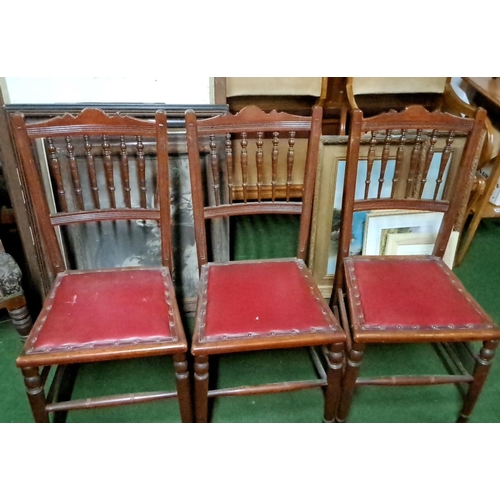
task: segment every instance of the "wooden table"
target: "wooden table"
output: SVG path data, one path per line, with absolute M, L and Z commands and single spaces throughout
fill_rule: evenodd
M 490 119 L 495 122 L 500 122 L 500 78 L 486 77 L 462 77 L 461 87 L 468 96 L 476 105 L 484 107 L 488 112 Z

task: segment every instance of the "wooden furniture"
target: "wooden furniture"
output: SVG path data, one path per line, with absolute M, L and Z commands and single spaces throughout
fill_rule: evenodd
M 27 308 L 26 300 L 21 282 L 22 275 L 21 270 L 12 256 L 5 252 L 2 242 L 0 240 L 0 308 L 6 308 L 13 324 L 19 334 L 22 340 L 25 341 L 32 327 L 32 321 L 31 316 Z
M 457 265 L 461 264 L 468 250 L 480 223 L 483 218 L 494 218 L 500 216 L 500 207 L 489 202 L 500 178 L 500 80 L 492 78 L 463 77 L 460 85 L 473 104 L 484 107 L 488 111 L 488 116 L 491 120 L 491 125 L 488 130 L 488 140 L 486 144 L 488 148 L 484 153 L 479 165 L 482 174 L 488 175 L 484 189 L 480 195 L 471 197 L 466 212 L 467 216 L 471 216 L 469 221 L 464 226 L 464 231 L 456 259 Z
M 500 181 L 500 155 L 499 155 L 482 167 L 488 169 L 489 174 L 488 178 L 484 180 L 484 187 L 481 192 L 471 198 L 466 210 L 466 215 L 471 217 L 469 221 L 464 221 L 464 230 L 456 258 L 456 265 L 460 265 L 463 261 L 481 221 L 484 218 L 494 218 L 500 216 L 500 206 L 492 204 L 490 201 L 494 191 Z
M 260 394 L 325 387 L 325 421 L 334 421 L 338 402 L 345 335 L 316 286 L 304 262 L 308 246 L 313 194 L 321 128 L 321 107 L 315 107 L 311 118 L 273 111 L 268 114 L 254 106 L 245 108 L 238 113 L 198 121 L 194 112 L 186 112 L 186 122 L 196 239 L 201 278 L 197 311 L 191 350 L 194 357 L 195 416 L 198 422 L 208 421 L 208 399 L 213 397 Z M 217 223 L 225 223 L 228 217 L 244 217 L 253 214 L 295 214 L 300 217 L 300 232 L 296 258 L 249 261 L 209 262 L 209 243 L 206 226 L 207 221 L 211 221 L 209 229 L 213 235 Z M 317 380 L 294 381 L 230 388 L 209 388 L 209 361 L 216 355 L 262 350 L 273 350 L 309 347 L 319 376 Z M 211 151 L 206 165 L 200 163 L 199 142 L 202 138 L 209 138 Z M 295 143 L 300 140 L 308 140 L 307 155 L 301 158 L 295 156 Z M 325 354 L 326 368 L 314 348 L 320 346 Z M 272 142 L 271 150 L 264 152 L 263 141 L 270 138 Z
M 349 337 L 349 353 L 343 380 L 343 390 L 337 420 L 346 421 L 356 385 L 423 385 L 453 383 L 469 385 L 458 421 L 467 422 L 487 377 L 500 336 L 500 330 L 443 262 L 442 258 L 468 181 L 475 171 L 484 133 L 485 110 L 478 110 L 475 119 L 457 117 L 437 111 L 430 113 L 421 106 L 411 106 L 401 112 L 391 112 L 368 118 L 359 110 L 353 110 L 348 147 L 339 250 L 334 285 L 333 304 L 338 304 L 344 327 Z M 354 212 L 389 209 L 421 210 L 442 213 L 443 217 L 432 256 L 400 256 L 348 255 Z M 441 356 L 448 355 L 449 368 L 456 368 L 455 373 L 426 376 L 390 376 L 379 378 L 358 378 L 365 348 L 369 344 L 395 344 L 399 343 L 433 343 Z M 430 196 L 423 196 L 429 167 L 435 154 L 434 147 L 443 138 L 447 145 L 438 157 L 439 170 L 444 172 L 454 142 L 465 135 L 468 139 L 465 147 L 454 153 L 455 161 L 459 155 L 459 170 L 453 179 L 447 179 L 442 198 L 436 196 L 445 178 L 440 175 L 433 183 Z M 478 355 L 474 354 L 475 366 L 471 374 L 461 361 L 461 348 L 472 349 L 468 342 L 482 342 Z M 366 165 L 366 174 L 360 178 L 366 188 L 355 196 L 356 181 L 360 165 Z M 363 139 L 369 151 L 361 154 Z M 373 158 L 381 158 L 376 166 Z M 392 346 L 387 345 L 388 354 Z
M 347 99 L 351 109 L 358 108 L 362 109 L 366 117 L 393 109 L 401 110 L 408 105 L 419 104 L 430 110 L 454 106 L 460 107 L 468 105 L 456 95 L 451 84 L 451 77 L 347 77 L 346 86 Z M 469 112 L 471 108 L 466 108 Z
M 362 110 L 365 117 L 371 116 L 394 109 L 400 111 L 407 106 L 417 104 L 423 105 L 428 111 L 439 110 L 458 116 L 474 117 L 477 111 L 477 106 L 465 102 L 456 93 L 452 86 L 450 77 L 392 77 L 382 78 L 348 77 L 346 85 L 347 101 L 351 110 L 358 109 Z M 457 219 L 456 229 L 460 236 L 460 249 L 457 255 L 455 264 L 459 265 L 463 258 L 479 222 L 478 216 L 480 203 L 482 205 L 489 187 L 484 185 L 483 177 L 478 172 L 471 191 L 470 199 L 464 202 L 464 206 L 459 212 Z M 487 116 L 486 122 L 487 136 L 484 143 L 478 163 L 478 167 L 483 167 L 491 162 L 498 153 L 500 142 L 497 131 Z M 469 226 L 470 229 L 465 237 L 461 237 L 468 215 L 473 213 L 477 214 Z
M 54 420 L 63 420 L 67 411 L 145 402 L 177 397 L 182 421 L 192 421 L 189 375 L 186 357 L 188 347 L 178 309 L 170 272 L 172 268 L 167 130 L 166 115 L 159 111 L 154 120 L 142 120 L 116 114 L 108 115 L 98 109 L 85 109 L 76 116 L 69 115 L 27 124 L 22 114 L 12 115 L 12 125 L 15 141 L 25 173 L 29 195 L 33 201 L 38 225 L 51 266 L 53 285 L 17 362 L 23 374 L 35 422 L 49 422 L 51 413 L 55 413 Z M 177 390 L 104 396 L 71 401 L 71 390 L 63 379 L 66 374 L 72 381 L 77 364 L 153 356 L 172 356 Z M 122 228 L 132 231 L 138 225 L 148 232 L 161 230 L 160 238 L 161 256 L 158 266 L 79 270 L 70 270 L 75 258 L 68 251 L 67 241 L 93 235 L 86 240 L 112 238 Z M 45 391 L 45 384 L 53 366 L 56 370 L 50 390 Z M 83 185 L 90 186 L 88 198 L 83 195 Z M 146 171 L 155 171 L 154 178 L 147 177 Z M 147 170 L 146 164 L 155 168 Z
M 366 117 L 371 116 L 394 109 L 400 111 L 410 105 L 420 104 L 430 111 L 437 110 L 449 112 L 458 116 L 463 115 L 473 117 L 478 109 L 462 100 L 456 93 L 451 83 L 451 77 L 347 77 L 346 86 L 346 96 L 349 109 L 361 109 Z M 491 157 L 491 141 L 486 141 L 482 155 Z
M 214 96 L 216 104 L 228 104 L 230 112 L 235 113 L 247 106 L 254 105 L 268 112 L 274 110 L 308 116 L 313 105 L 319 105 L 323 107 L 322 129 L 324 134 L 344 134 L 346 130 L 341 128 L 341 124 L 345 124 L 346 120 L 345 115 L 347 108 L 345 104 L 345 77 L 214 77 Z
M 483 107 L 488 111 L 488 115 L 496 122 L 500 121 L 500 81 L 498 78 L 490 77 L 462 77 L 461 80 L 460 86 L 466 93 L 471 100 L 477 105 Z
M 176 272 L 174 279 L 174 284 L 178 292 L 179 306 L 182 312 L 195 314 L 198 274 L 194 243 L 194 230 L 188 204 L 184 201 L 190 199 L 190 188 L 184 122 L 185 105 L 171 105 L 163 103 L 108 103 L 28 104 L 4 104 L 1 87 L 0 89 L 0 149 L 3 172 L 7 184 L 10 201 L 15 212 L 18 232 L 25 262 L 21 261 L 17 254 L 11 253 L 23 269 L 24 289 L 32 316 L 36 316 L 41 309 L 43 299 L 50 290 L 52 282 L 50 266 L 42 246 L 42 236 L 39 231 L 35 219 L 35 211 L 26 182 L 23 166 L 19 159 L 12 137 L 10 118 L 14 113 L 23 113 L 27 122 L 50 119 L 67 113 L 78 114 L 86 107 L 96 107 L 108 113 L 120 113 L 137 118 L 154 120 L 155 112 L 160 109 L 166 112 L 169 132 L 169 147 L 170 188 L 172 192 L 173 206 L 179 209 L 172 212 L 173 249 Z M 131 238 L 131 242 L 117 243 L 108 254 L 106 266 L 111 267 L 121 266 L 125 258 L 138 256 L 134 242 L 145 238 Z M 227 105 L 193 105 L 188 108 L 196 110 L 198 116 L 208 117 L 227 112 Z M 83 196 L 91 196 L 89 184 L 82 185 Z M 91 257 L 88 251 L 83 251 L 80 258 Z

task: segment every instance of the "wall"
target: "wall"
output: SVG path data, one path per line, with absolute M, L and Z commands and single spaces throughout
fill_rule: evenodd
M 15 104 L 40 103 L 97 102 L 130 102 L 181 104 L 209 104 L 211 100 L 213 78 L 201 76 L 197 77 L 190 76 L 160 77 L 145 77 L 141 78 L 127 77 L 8 77 L 0 78 L 3 82 L 1 91 L 7 90 L 10 103 Z

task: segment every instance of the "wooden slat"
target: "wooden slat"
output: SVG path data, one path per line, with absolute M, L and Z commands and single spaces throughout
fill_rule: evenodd
M 86 154 L 87 167 L 89 176 L 91 191 L 94 203 L 94 208 L 99 209 L 100 207 L 99 190 L 98 186 L 96 170 L 92 144 L 88 135 L 85 135 L 84 138 Z
M 421 159 L 422 143 L 423 142 L 422 135 L 422 130 L 418 128 L 417 133 L 414 145 L 411 152 L 410 163 L 410 167 L 407 179 L 405 197 L 408 198 L 413 198 L 416 184 L 419 163 Z
M 138 180 L 140 199 L 140 205 L 143 209 L 147 207 L 147 195 L 146 188 L 145 167 L 144 146 L 142 138 L 139 134 L 136 139 L 137 139 L 136 147 L 137 169 Z
M 85 210 L 84 205 L 82 193 L 82 189 L 79 175 L 77 162 L 74 153 L 74 148 L 71 137 L 67 135 L 66 140 L 66 148 L 68 152 L 70 170 L 73 187 L 76 197 L 76 203 L 78 210 Z
M 103 135 L 102 140 L 104 169 L 105 171 L 106 184 L 109 197 L 110 205 L 112 208 L 116 208 L 115 186 L 114 181 L 114 176 L 112 159 L 109 140 L 107 135 Z
M 214 200 L 216 205 L 220 205 L 221 201 L 220 192 L 220 183 L 219 168 L 217 150 L 217 144 L 215 140 L 215 136 L 211 134 L 209 143 L 210 151 L 210 162 L 212 174 L 212 178 L 213 182 L 212 184 L 213 188 Z
M 442 154 L 439 170 L 434 193 L 433 198 L 437 199 L 438 194 L 442 181 L 443 183 L 443 178 L 446 167 L 451 154 L 451 147 L 453 143 L 454 139 L 454 131 L 451 131 L 448 136 L 446 142 L 446 146 Z
M 286 179 L 287 191 L 286 200 L 289 201 L 290 197 L 290 189 L 292 177 L 294 163 L 295 155 L 294 147 L 295 143 L 295 132 L 291 131 L 288 141 L 287 162 L 287 181 Z
M 209 390 L 207 395 L 210 397 L 235 396 L 239 396 L 263 394 L 269 394 L 302 390 L 325 386 L 327 384 L 326 380 L 319 379 L 317 380 L 290 382 L 281 382 L 268 384 L 257 386 L 244 386 L 232 388 L 228 388 Z
M 50 220 L 53 226 L 71 224 L 76 224 L 86 222 L 93 222 L 111 220 L 159 220 L 159 209 L 140 209 L 142 208 L 132 209 L 124 208 L 122 209 L 100 209 L 90 210 L 83 212 L 60 213 L 50 215 Z
M 46 411 L 51 412 L 59 411 L 82 410 L 97 408 L 109 407 L 158 401 L 177 397 L 177 392 L 156 391 L 158 392 L 151 392 L 135 393 L 118 395 L 83 399 L 53 403 L 46 406 Z
M 248 156 L 247 145 L 248 147 L 247 133 L 243 131 L 241 142 L 241 151 L 240 158 L 242 177 L 243 195 L 245 203 L 247 200 L 248 172 Z
M 396 161 L 394 174 L 392 188 L 391 197 L 394 197 L 400 178 L 401 173 L 404 160 L 405 147 L 406 141 L 406 130 L 402 130 L 401 135 L 399 139 L 399 144 L 396 155 Z
M 215 207 L 205 207 L 204 212 L 204 217 L 208 219 L 220 217 L 226 217 L 232 215 L 245 215 L 268 214 L 274 213 L 281 214 L 301 214 L 302 210 L 302 204 L 299 202 L 286 202 L 282 201 L 268 202 L 264 202 L 258 203 L 243 203 L 223 205 Z
M 257 145 L 256 156 L 257 182 L 258 200 L 260 202 L 262 198 L 262 192 L 261 194 L 262 187 L 263 165 L 264 158 L 263 151 L 263 132 L 258 132 L 257 135 L 256 147 Z
M 129 162 L 127 149 L 127 145 L 123 134 L 120 138 L 120 167 L 124 198 L 125 203 L 126 207 L 131 208 L 131 194 L 130 179 Z
M 435 144 L 437 140 L 437 131 L 433 130 L 431 137 L 429 141 L 429 146 L 425 154 L 425 160 L 421 164 L 421 170 L 418 174 L 418 182 L 419 188 L 418 193 L 418 197 L 421 198 L 426 185 L 428 173 L 434 156 L 434 152 Z
M 48 160 L 51 173 L 56 184 L 57 193 L 61 211 L 66 212 L 68 211 L 68 207 L 67 203 L 65 190 L 62 177 L 61 171 L 60 164 L 57 154 L 57 150 L 52 137 L 47 137 L 48 149 L 49 156 Z
M 380 175 L 378 183 L 377 198 L 380 198 L 381 196 L 383 185 L 385 181 L 385 175 L 387 167 L 389 157 L 391 137 L 391 131 L 387 129 L 384 141 L 384 145 L 382 153 L 381 162 L 381 168 Z
M 375 133 L 372 132 L 369 149 L 367 157 L 367 169 L 365 181 L 364 199 L 368 199 L 370 185 L 371 179 L 371 175 L 375 158 L 375 154 L 376 138 Z
M 272 201 L 274 201 L 276 197 L 276 192 L 277 172 L 277 168 L 279 157 L 279 132 L 273 132 L 272 147 Z
M 227 174 L 228 183 L 229 199 L 229 203 L 233 203 L 233 168 L 234 170 L 233 163 L 233 152 L 232 147 L 231 134 L 227 132 L 226 136 L 225 147 L 226 160 Z
M 376 378 L 358 378 L 356 381 L 356 385 L 374 385 L 397 386 L 408 386 L 431 385 L 438 385 L 454 383 L 468 383 L 472 382 L 473 378 L 471 375 L 441 375 L 433 376 L 430 375 L 426 376 L 392 376 Z

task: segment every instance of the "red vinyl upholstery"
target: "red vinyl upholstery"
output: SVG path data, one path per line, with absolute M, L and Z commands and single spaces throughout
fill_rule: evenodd
M 175 340 L 175 331 L 170 324 L 172 320 L 171 297 L 173 293 L 170 277 L 166 269 L 139 269 L 93 271 L 91 275 L 84 272 L 72 272 L 61 274 L 56 282 L 53 293 L 46 302 L 35 326 L 37 333 L 32 352 L 106 345 Z M 141 304 L 141 315 L 137 314 L 137 302 Z
M 364 317 L 362 324 L 368 327 L 379 325 L 390 327 L 407 326 L 431 327 L 436 326 L 446 327 L 450 325 L 459 326 L 466 325 L 475 326 L 484 325 L 484 319 L 477 305 L 469 300 L 462 285 L 452 274 L 447 272 L 445 265 L 436 259 L 383 259 L 378 257 L 373 259 L 365 258 L 351 259 L 353 269 L 347 271 L 357 284 Z
M 305 266 L 299 259 L 290 261 L 236 262 L 223 265 L 209 265 L 207 280 L 207 305 L 205 337 L 210 338 L 222 336 L 246 336 L 250 333 L 258 335 L 264 335 L 296 332 L 327 331 L 332 330 L 331 318 L 323 313 L 324 309 L 320 305 L 306 276 L 301 268 Z

